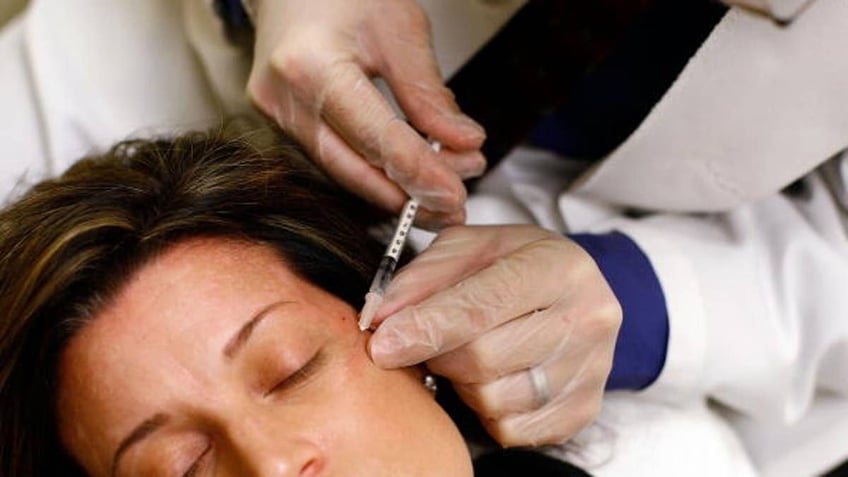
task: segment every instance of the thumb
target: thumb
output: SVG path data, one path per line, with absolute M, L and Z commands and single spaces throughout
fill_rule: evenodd
M 525 287 L 514 285 L 529 282 L 525 258 L 520 253 L 506 259 L 501 259 L 472 276 L 452 287 L 441 291 L 420 303 L 406 307 L 386 319 L 372 335 L 369 345 L 372 360 L 380 367 L 389 368 L 407 366 L 423 362 L 462 346 L 502 323 L 526 313 L 528 304 L 544 304 L 533 308 L 547 306 L 544 287 L 537 286 Z

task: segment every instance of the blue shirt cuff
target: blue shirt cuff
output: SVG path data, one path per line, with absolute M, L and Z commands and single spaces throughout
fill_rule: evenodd
M 658 377 L 665 363 L 669 333 L 668 315 L 664 297 L 659 281 L 648 258 L 633 240 L 618 231 L 605 234 L 574 234 L 568 236 L 586 250 L 594 259 L 620 303 L 624 314 L 615 349 L 612 369 L 606 386 L 607 390 L 638 390 L 647 387 Z

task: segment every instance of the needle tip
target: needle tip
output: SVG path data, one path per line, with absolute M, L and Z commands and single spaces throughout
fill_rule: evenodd
M 365 304 L 360 314 L 359 325 L 360 330 L 363 331 L 370 327 L 377 310 L 382 303 L 383 299 L 382 295 L 375 292 L 368 292 L 365 297 Z

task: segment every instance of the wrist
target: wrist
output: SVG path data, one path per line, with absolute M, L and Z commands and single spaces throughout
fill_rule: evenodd
M 620 303 L 623 313 L 623 317 L 615 349 L 612 369 L 607 384 L 607 390 L 619 389 L 636 390 L 643 389 L 655 381 L 664 367 L 668 344 L 669 328 L 665 298 L 657 276 L 649 259 L 631 238 L 618 232 L 603 234 L 577 234 L 568 236 L 588 252 L 594 259 Z

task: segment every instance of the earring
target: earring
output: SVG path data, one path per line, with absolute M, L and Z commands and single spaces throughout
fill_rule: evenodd
M 423 385 L 434 397 L 437 392 L 438 388 L 437 382 L 434 376 L 429 374 L 425 374 L 423 378 Z

